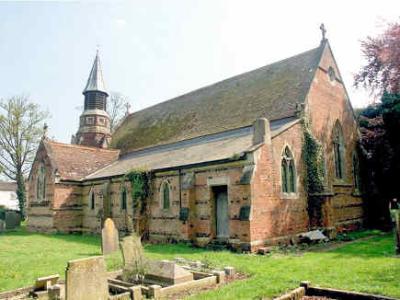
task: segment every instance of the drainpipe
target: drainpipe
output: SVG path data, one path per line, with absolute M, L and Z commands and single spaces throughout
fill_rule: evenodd
M 182 206 L 182 194 L 181 196 L 182 191 L 181 180 L 181 169 L 178 169 L 178 173 L 179 189 L 179 207 L 181 210 Z

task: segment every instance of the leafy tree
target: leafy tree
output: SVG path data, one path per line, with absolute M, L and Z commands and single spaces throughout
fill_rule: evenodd
M 379 103 L 368 107 L 360 114 L 359 121 L 361 136 L 361 146 L 364 152 L 362 170 L 363 182 L 368 183 L 364 187 L 365 194 L 367 198 L 367 211 L 372 226 L 381 226 L 390 225 L 388 210 L 388 202 L 392 197 L 400 198 L 400 190 L 398 186 L 397 179 L 400 173 L 400 138 L 398 134 L 400 130 L 400 94 L 394 94 L 384 93 Z
M 361 44 L 363 54 L 366 60 L 366 65 L 362 67 L 355 77 L 355 85 L 357 86 L 362 85 L 370 89 L 371 91 L 381 95 L 386 91 L 390 93 L 400 93 L 400 23 L 391 23 L 383 33 L 375 37 L 367 37 Z
M 113 132 L 120 122 L 124 116 L 128 112 L 129 106 L 129 98 L 120 93 L 116 92 L 111 92 L 107 106 L 107 111 L 109 115 L 110 119 L 110 126 L 111 132 Z
M 32 103 L 26 96 L 15 96 L 10 98 L 0 100 L 0 169 L 6 177 L 17 182 L 17 195 L 22 216 L 24 216 L 24 209 L 26 200 L 25 189 L 25 177 L 29 171 L 32 162 L 39 142 L 43 134 L 43 121 L 48 117 L 48 113 L 40 110 L 39 105 Z

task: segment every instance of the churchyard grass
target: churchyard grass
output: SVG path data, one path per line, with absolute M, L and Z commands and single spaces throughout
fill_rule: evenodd
M 265 256 L 242 254 L 236 254 L 226 251 L 214 252 L 201 249 L 195 249 L 183 244 L 171 245 L 146 245 L 145 250 L 147 256 L 154 259 L 170 259 L 176 257 L 205 261 L 209 264 L 222 267 L 229 265 L 248 275 L 247 279 L 234 282 L 219 289 L 196 295 L 191 298 L 196 299 L 259 299 L 263 297 L 273 297 L 298 286 L 300 281 L 308 280 L 316 285 L 385 295 L 400 298 L 400 286 L 399 282 L 400 266 L 400 258 L 394 257 L 394 237 L 390 234 L 372 236 L 368 239 L 362 239 L 325 251 L 323 247 L 314 247 L 312 251 L 300 251 L 295 248 L 288 251 L 277 251 L 270 255 Z M 101 254 L 100 245 L 100 238 L 96 236 L 88 236 L 55 234 L 49 235 L 28 233 L 22 230 L 0 234 L 0 291 L 31 285 L 36 277 L 58 273 L 63 276 L 67 260 Z M 110 270 L 117 269 L 121 266 L 121 256 L 118 252 L 107 256 L 107 265 Z M 353 235 L 358 238 L 367 236 L 370 232 Z

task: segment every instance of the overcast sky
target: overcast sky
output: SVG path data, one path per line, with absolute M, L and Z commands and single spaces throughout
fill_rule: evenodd
M 369 94 L 352 88 L 352 79 L 362 63 L 359 41 L 384 29 L 385 21 L 399 21 L 400 4 L 399 0 L 363 1 L 271 1 L 195 0 L 82 2 L 69 1 L 61 2 L 4 2 L 0 1 L 0 98 L 25 93 L 53 115 L 49 121 L 50 135 L 60 141 L 69 142 L 71 135 L 78 130 L 79 109 L 83 104 L 83 91 L 97 47 L 99 44 L 104 76 L 108 90 L 121 92 L 130 98 L 133 112 L 209 84 L 299 53 L 318 46 L 321 36 L 319 25 L 323 21 L 327 29 L 327 34 L 347 87 L 354 107 L 366 106 Z

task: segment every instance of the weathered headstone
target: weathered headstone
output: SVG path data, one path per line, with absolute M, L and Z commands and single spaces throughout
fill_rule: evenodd
M 102 230 L 102 251 L 103 255 L 106 255 L 114 252 L 118 250 L 119 236 L 118 232 L 112 219 L 108 218 L 104 221 L 104 226 Z
M 120 243 L 120 247 L 122 252 L 124 263 L 125 266 L 129 266 L 141 263 L 142 262 L 144 253 L 143 254 L 143 249 L 140 238 L 134 233 L 130 235 L 125 237 L 124 237 Z
M 6 211 L 5 215 L 5 219 L 6 229 L 15 229 L 16 227 L 20 226 L 21 219 L 19 213 L 15 211 Z
M 0 233 L 5 231 L 6 227 L 5 225 L 5 221 L 0 219 Z
M 65 281 L 66 285 L 65 289 L 66 293 L 66 300 L 107 300 L 109 295 L 108 290 L 106 267 L 103 255 L 102 256 L 93 257 L 69 261 L 66 270 L 66 279 Z
M 181 267 L 174 262 L 165 260 L 161 261 L 152 261 L 148 263 L 148 269 L 145 276 L 146 279 L 157 282 L 163 284 L 177 284 L 187 282 L 193 280 L 193 273 Z

